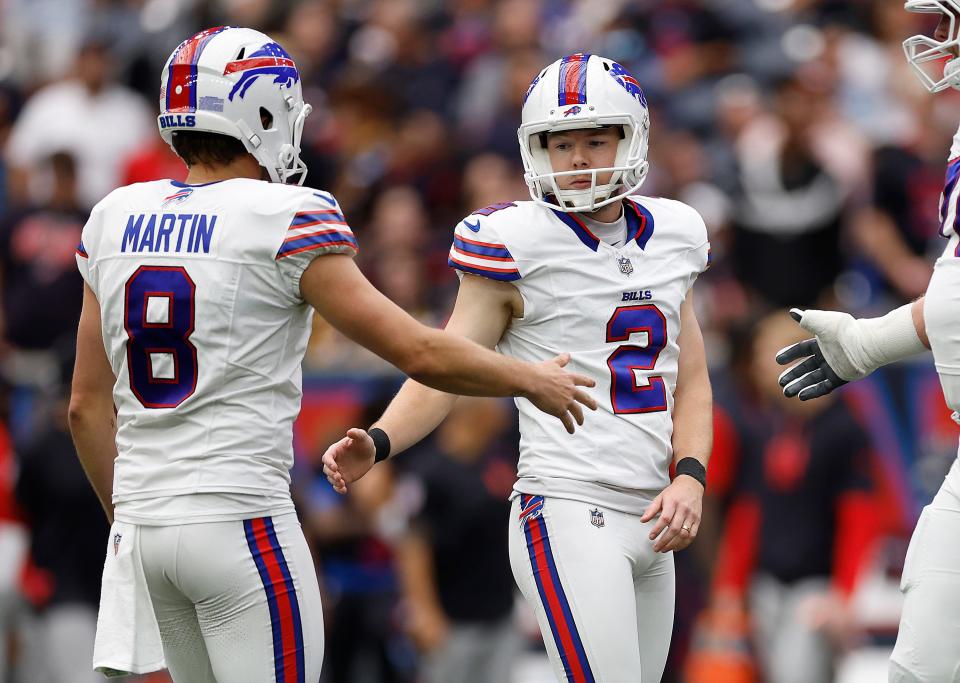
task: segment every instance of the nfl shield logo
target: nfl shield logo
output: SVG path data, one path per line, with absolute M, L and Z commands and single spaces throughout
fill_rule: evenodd
M 114 554 L 117 555 L 122 536 L 120 533 L 116 533 L 113 538 L 113 546 Z
M 630 276 L 634 270 L 632 263 L 629 258 L 625 257 L 618 257 L 617 260 L 620 272 L 627 276 Z
M 591 524 L 599 528 L 604 527 L 605 523 L 604 519 L 603 512 L 596 508 L 590 511 L 591 517 Z

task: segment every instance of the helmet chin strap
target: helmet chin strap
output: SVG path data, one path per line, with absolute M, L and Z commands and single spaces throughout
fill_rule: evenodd
M 558 200 L 564 204 L 566 208 L 570 208 L 590 211 L 596 203 L 606 200 L 620 187 L 620 183 L 611 183 L 613 184 L 597 185 L 593 188 L 578 190 L 569 189 L 567 190 L 559 190 L 558 195 Z

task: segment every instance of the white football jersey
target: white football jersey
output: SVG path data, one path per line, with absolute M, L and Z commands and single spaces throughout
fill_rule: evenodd
M 167 180 L 132 185 L 115 190 L 96 206 L 84 229 L 77 253 L 78 268 L 100 302 L 104 345 L 116 377 L 114 400 L 119 414 L 113 498 L 118 521 L 153 524 L 227 520 L 291 509 L 288 472 L 293 463 L 292 426 L 301 406 L 301 363 L 309 337 L 311 310 L 300 294 L 299 277 L 313 258 L 326 253 L 355 253 L 358 246 L 332 195 L 316 190 L 249 179 L 235 179 L 193 186 Z
M 584 425 L 571 436 L 556 418 L 538 411 L 527 399 L 517 399 L 521 431 L 518 493 L 580 499 L 631 512 L 640 512 L 652 496 L 670 482 L 673 395 L 678 371 L 680 307 L 698 274 L 708 267 L 709 247 L 705 225 L 697 212 L 683 203 L 662 198 L 632 197 L 623 202 L 628 229 L 626 245 L 615 248 L 598 239 L 576 214 L 558 211 L 527 201 L 494 205 L 470 215 L 457 225 L 448 263 L 458 271 L 510 282 L 517 287 L 524 301 L 524 317 L 512 321 L 497 347 L 502 353 L 528 361 L 543 361 L 565 351 L 573 354 L 569 369 L 596 379 L 597 386 L 589 392 L 600 402 L 597 412 L 586 411 Z
M 953 139 L 949 155 L 948 164 L 946 172 L 944 188 L 940 198 L 940 234 L 947 238 L 960 233 L 960 211 L 957 206 L 960 202 L 960 130 L 959 128 Z

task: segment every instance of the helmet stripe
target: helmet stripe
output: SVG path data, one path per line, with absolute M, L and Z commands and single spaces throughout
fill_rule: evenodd
M 197 64 L 203 50 L 212 37 L 228 27 L 218 26 L 198 33 L 181 44 L 172 58 L 169 66 L 166 93 L 166 112 L 196 112 L 197 99 L 196 90 Z
M 563 58 L 561 62 L 559 73 L 559 85 L 558 105 L 585 104 L 586 100 L 587 63 L 591 54 L 577 53 Z

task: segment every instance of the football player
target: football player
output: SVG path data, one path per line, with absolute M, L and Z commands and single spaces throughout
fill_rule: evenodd
M 673 550 L 685 548 L 698 533 L 707 462 L 712 442 L 711 392 L 701 332 L 694 313 L 692 284 L 709 263 L 706 226 L 695 210 L 677 201 L 634 195 L 647 174 L 648 109 L 639 84 L 620 64 L 596 55 L 573 54 L 554 62 L 533 78 L 524 103 L 518 137 L 532 201 L 502 203 L 473 212 L 457 225 L 448 261 L 462 279 L 448 329 L 521 360 L 543 361 L 562 347 L 572 350 L 571 365 L 596 380 L 599 411 L 572 439 L 540 417 L 527 400 L 520 400 L 520 462 L 509 523 L 510 561 L 519 587 L 536 612 L 556 677 L 568 681 L 660 681 L 672 631 L 674 604 Z M 408 448 L 432 431 L 447 414 L 456 398 L 409 380 L 371 430 L 352 429 L 322 457 L 329 481 L 342 493 L 377 461 Z M 671 483 L 671 463 L 678 473 Z
M 856 319 L 842 312 L 793 309 L 790 314 L 815 337 L 782 350 L 776 358 L 784 366 L 799 360 L 782 374 L 779 381 L 786 395 L 806 401 L 826 394 L 849 381 L 860 379 L 880 367 L 931 348 L 947 405 L 953 412 L 953 420 L 960 421 L 960 272 L 960 182 L 960 130 L 950 149 L 945 188 L 940 203 L 940 234 L 948 240 L 923 297 L 880 318 Z M 905 597 L 896 644 L 890 660 L 888 679 L 891 683 L 953 683 L 960 680 L 960 524 L 960 462 L 955 460 L 934 500 L 922 512 L 911 539 L 900 585 Z M 955 0 L 906 0 L 906 11 L 939 14 L 940 20 L 932 36 L 916 35 L 903 42 L 907 59 L 930 92 L 960 88 L 960 3 Z
M 97 205 L 83 231 L 76 259 L 86 281 L 69 418 L 80 457 L 113 525 L 107 551 L 95 661 L 97 669 L 142 672 L 167 664 L 176 681 L 289 682 L 318 681 L 324 645 L 320 596 L 313 564 L 291 502 L 292 425 L 301 405 L 301 369 L 313 308 L 346 334 L 427 385 L 453 392 L 523 397 L 573 431 L 593 402 L 580 388 L 594 381 L 562 370 L 569 357 L 560 355 L 532 364 L 506 358 L 456 335 L 423 327 L 374 289 L 353 262 L 358 245 L 333 195 L 301 186 L 306 169 L 299 156 L 301 131 L 311 107 L 303 102 L 298 69 L 283 48 L 264 34 L 244 28 L 217 27 L 190 37 L 175 50 L 162 70 L 159 125 L 161 135 L 190 167 L 186 183 L 164 180 L 118 188 Z

